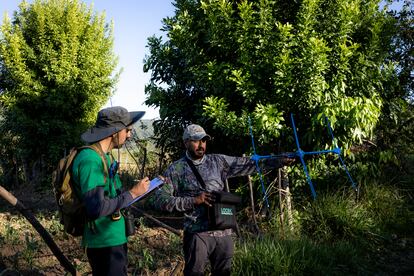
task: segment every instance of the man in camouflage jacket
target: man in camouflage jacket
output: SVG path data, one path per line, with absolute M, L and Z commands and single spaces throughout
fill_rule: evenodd
M 234 250 L 231 229 L 219 230 L 210 230 L 207 214 L 207 209 L 213 202 L 212 191 L 223 191 L 226 179 L 233 177 L 252 174 L 256 170 L 255 162 L 248 157 L 235 157 L 218 154 L 206 154 L 206 142 L 211 139 L 201 126 L 194 124 L 187 126 L 183 134 L 183 139 L 186 149 L 186 156 L 176 161 L 169 166 L 164 175 L 167 183 L 155 194 L 154 201 L 155 207 L 162 210 L 185 212 L 183 249 L 185 261 L 184 275 L 204 275 L 205 268 L 209 259 L 211 263 L 212 275 L 230 275 L 232 258 Z M 276 168 L 292 163 L 293 159 L 283 158 L 266 162 L 265 166 Z M 200 184 L 187 162 L 187 157 L 195 166 L 205 183 L 205 190 Z

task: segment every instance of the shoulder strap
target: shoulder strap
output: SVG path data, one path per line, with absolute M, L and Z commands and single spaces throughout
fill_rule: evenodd
M 64 164 L 63 178 L 63 182 L 61 182 L 62 184 L 66 182 L 67 184 L 69 181 L 70 177 L 70 173 L 67 172 L 70 172 L 72 167 L 72 163 L 76 155 L 76 148 L 72 148 L 69 153 L 67 158 Z M 61 165 L 64 159 L 62 159 L 59 164 L 59 166 Z
M 98 153 L 101 158 L 104 168 L 104 173 L 105 181 L 106 183 L 106 179 L 109 174 L 108 171 L 108 167 L 106 158 L 104 153 L 99 143 L 93 143 L 95 144 L 80 147 L 79 150 L 80 150 L 88 148 L 93 150 Z
M 190 161 L 188 157 L 185 157 L 187 163 L 190 167 L 196 177 L 198 181 L 202 187 L 202 188 L 206 190 L 206 186 L 204 181 L 201 176 L 199 172 L 191 160 Z
M 59 164 L 60 166 L 61 162 L 65 162 L 64 165 L 64 172 L 65 176 L 68 170 L 69 170 L 74 159 L 76 155 L 74 152 L 76 149 L 77 148 L 72 148 L 67 156 L 67 159 L 65 161 L 61 161 L 65 159 L 64 158 L 59 161 L 60 162 Z

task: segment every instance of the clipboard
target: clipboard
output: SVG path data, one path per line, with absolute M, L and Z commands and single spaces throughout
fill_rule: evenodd
M 140 200 L 147 196 L 149 194 L 157 188 L 161 187 L 165 183 L 161 178 L 157 177 L 150 181 L 150 184 L 148 190 L 143 194 L 134 199 L 130 202 L 128 203 L 126 207 L 127 207 Z

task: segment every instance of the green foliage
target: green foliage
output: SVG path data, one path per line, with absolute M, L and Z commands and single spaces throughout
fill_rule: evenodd
M 1 26 L 0 47 L 0 98 L 3 111 L 1 129 L 6 135 L 2 135 L 2 145 L 8 145 L 8 149 L 2 149 L 7 152 L 6 160 L 17 160 L 16 167 L 23 167 L 28 181 L 36 179 L 38 175 L 30 175 L 31 170 L 39 173 L 39 168 L 49 170 L 56 160 L 64 154 L 64 150 L 79 143 L 79 135 L 95 117 L 98 110 L 110 96 L 117 77 L 113 72 L 117 61 L 113 54 L 113 41 L 112 26 L 105 23 L 105 15 L 95 15 L 92 9 L 77 0 L 36 0 L 32 4 L 22 1 L 12 20 L 6 16 Z
M 388 237 L 393 233 L 409 233 L 410 225 L 413 225 L 413 214 L 408 207 L 408 200 L 400 190 L 396 187 L 382 184 L 371 183 L 367 186 L 363 186 L 359 200 L 355 202 L 355 195 L 342 194 L 338 192 L 319 196 L 317 200 L 311 204 L 307 204 L 302 208 L 300 222 L 303 234 L 312 238 L 313 240 L 321 242 L 330 242 L 344 240 L 351 240 L 359 244 L 368 248 L 378 243 L 380 239 Z
M 5 226 L 4 243 L 9 243 L 14 246 L 19 244 L 20 242 L 20 237 L 18 232 L 14 227 L 9 224 L 6 224 Z
M 257 240 L 244 242 L 236 245 L 236 249 L 235 256 L 233 260 L 233 275 L 303 275 L 307 274 L 318 275 L 338 275 L 362 273 L 364 268 L 361 263 L 361 252 L 357 248 L 346 242 L 340 242 L 330 245 L 325 245 L 317 244 L 308 239 L 294 240 L 279 240 L 265 236 L 264 238 Z
M 138 271 L 152 269 L 153 269 L 154 261 L 154 259 L 149 249 L 147 248 L 141 248 L 138 253 L 139 257 L 137 261 L 138 262 L 135 262 L 137 272 Z
M 310 0 L 297 2 L 273 1 L 268 0 L 252 1 L 211 0 L 199 1 L 179 0 L 175 2 L 176 12 L 174 16 L 163 21 L 169 39 L 163 43 L 162 38 L 151 37 L 148 41 L 150 54 L 145 61 L 144 71 L 151 72 L 151 82 L 146 86 L 147 104 L 159 107 L 161 120 L 155 125 L 155 132 L 159 139 L 159 145 L 169 145 L 173 154 L 182 149 L 177 146 L 183 125 L 190 122 L 203 124 L 218 140 L 224 138 L 231 140 L 237 149 L 229 148 L 226 143 L 212 144 L 213 149 L 240 155 L 248 150 L 245 145 L 248 140 L 247 117 L 251 117 L 260 149 L 273 151 L 294 148 L 289 116 L 293 112 L 303 139 L 303 149 L 331 147 L 331 142 L 326 137 L 326 132 L 319 131 L 325 124 L 325 116 L 329 117 L 336 136 L 336 143 L 342 148 L 345 155 L 351 155 L 351 147 L 373 137 L 386 99 L 402 97 L 392 92 L 399 85 L 395 83 L 397 64 L 390 57 L 392 36 L 396 34 L 395 17 L 380 10 L 378 0 L 362 1 L 324 1 Z M 274 143 L 279 140 L 284 147 L 275 149 Z
M 312 235 L 312 238 L 318 241 L 327 241 L 344 240 L 349 238 L 354 240 L 358 237 L 361 239 L 365 238 L 364 235 L 370 232 L 373 227 L 373 221 L 366 209 L 362 208 L 360 204 L 356 203 L 352 200 L 345 200 L 339 196 L 324 196 L 320 195 L 317 201 L 305 207 L 302 220 L 303 233 Z
M 63 224 L 60 223 L 60 220 L 58 211 L 55 211 L 49 220 L 50 224 L 48 228 L 48 232 L 49 232 L 53 235 L 61 234 L 66 236 L 70 236 L 64 231 L 64 227 Z
M 317 199 L 311 203 L 306 200 L 299 201 L 297 195 L 293 217 L 292 232 L 285 224 L 282 232 L 277 212 L 273 212 L 272 220 L 259 224 L 264 232 L 264 237 L 254 237 L 236 245 L 236 250 L 233 269 L 234 275 L 301 275 L 305 274 L 330 275 L 364 275 L 379 272 L 385 273 L 378 265 L 389 264 L 388 254 L 405 258 L 405 248 L 394 249 L 399 247 L 399 242 L 411 238 L 414 221 L 412 197 L 413 187 L 412 167 L 414 163 L 410 162 L 411 169 L 408 174 L 399 172 L 397 178 L 395 171 L 362 185 L 358 200 L 353 193 L 344 188 L 340 193 L 335 188 L 319 193 Z M 384 259 L 366 258 L 369 256 L 388 256 Z M 387 271 L 393 271 L 397 265 L 393 264 Z M 392 252 L 387 251 L 389 246 L 395 247 Z M 333 187 L 338 183 L 332 183 Z M 405 185 L 400 184 L 405 181 Z
M 387 157 L 389 161 L 394 163 L 398 162 L 400 166 L 404 166 L 405 161 L 403 157 L 408 153 L 413 153 L 414 138 L 414 96 L 414 76 L 413 72 L 414 64 L 414 2 L 407 0 L 403 1 L 402 9 L 398 11 L 390 11 L 389 14 L 393 19 L 393 27 L 398 31 L 393 36 L 389 49 L 389 55 L 388 60 L 394 64 L 396 68 L 396 75 L 392 76 L 385 85 L 388 89 L 384 95 L 385 99 L 382 113 L 379 124 L 376 130 L 376 136 L 374 141 L 377 146 L 374 150 L 376 156 Z
M 414 103 L 414 76 L 413 72 L 414 62 L 414 38 L 413 40 L 414 32 L 414 3 L 409 0 L 404 0 L 401 11 L 392 11 L 388 12 L 396 19 L 394 21 L 395 27 L 398 31 L 393 38 L 390 53 L 390 60 L 396 63 L 398 68 L 397 73 L 399 79 L 393 80 L 401 85 L 392 88 L 395 88 L 391 92 L 399 94 L 410 102 Z
M 38 251 L 40 247 L 39 241 L 35 238 L 33 233 L 27 234 L 26 232 L 25 237 L 25 243 L 26 247 L 21 253 L 22 257 L 26 263 L 29 267 L 30 268 L 32 268 L 34 264 L 36 252 L 38 252 Z
M 414 223 L 414 214 L 408 203 L 409 198 L 406 193 L 402 191 L 402 189 L 395 185 L 389 186 L 378 185 L 368 189 L 366 189 L 366 193 L 363 197 L 364 201 L 363 200 L 364 207 L 368 210 L 370 215 L 375 222 L 377 231 L 386 235 L 388 235 L 393 232 L 402 233 L 411 233 L 411 227 Z

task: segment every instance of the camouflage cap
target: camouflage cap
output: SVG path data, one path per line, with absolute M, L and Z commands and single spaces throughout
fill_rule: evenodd
M 206 133 L 204 129 L 200 126 L 195 124 L 191 124 L 186 127 L 183 134 L 183 140 L 201 140 L 204 138 L 208 139 L 206 140 L 211 140 L 211 136 Z

